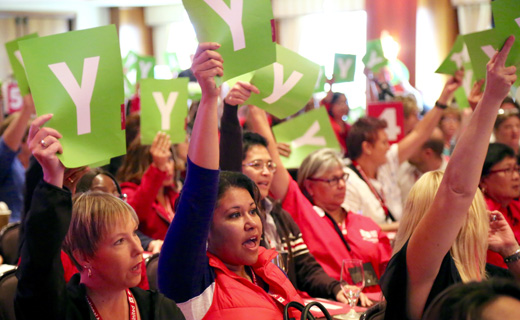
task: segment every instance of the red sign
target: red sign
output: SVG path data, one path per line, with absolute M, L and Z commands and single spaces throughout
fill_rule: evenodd
M 400 141 L 404 136 L 404 118 L 403 107 L 402 102 L 377 102 L 373 103 L 369 103 L 367 107 L 367 115 L 373 117 L 381 119 L 386 120 L 387 124 L 386 132 L 390 143 L 394 143 Z
M 21 110 L 23 106 L 23 99 L 18 86 L 16 82 L 10 82 L 7 86 L 7 107 L 6 109 L 8 114 Z

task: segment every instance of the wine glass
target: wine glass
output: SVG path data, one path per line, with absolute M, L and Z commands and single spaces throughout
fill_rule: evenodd
M 365 279 L 363 265 L 363 261 L 356 259 L 346 259 L 342 261 L 340 284 L 343 291 L 346 296 L 349 303 L 350 308 L 351 308 L 345 319 L 358 319 L 359 317 L 354 310 L 354 308 L 357 304 L 360 294 L 363 289 L 365 285 Z
M 273 263 L 286 273 L 288 272 L 288 262 L 289 254 L 287 251 L 283 250 L 281 250 L 277 251 L 278 255 L 272 260 L 272 264 Z

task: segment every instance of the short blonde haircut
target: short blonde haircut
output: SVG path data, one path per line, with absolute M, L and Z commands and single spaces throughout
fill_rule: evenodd
M 419 113 L 419 109 L 416 100 L 413 96 L 409 95 L 405 95 L 407 96 L 395 96 L 394 101 L 402 102 L 403 106 L 403 110 L 404 118 L 407 119 L 411 116 L 413 115 L 417 115 Z
M 313 203 L 312 199 L 308 193 L 304 185 L 305 180 L 309 178 L 317 177 L 321 176 L 326 172 L 338 166 L 343 167 L 343 161 L 340 154 L 336 150 L 328 148 L 324 148 L 313 152 L 306 157 L 298 170 L 297 179 L 298 184 L 303 194 Z
M 466 219 L 453 244 L 450 251 L 463 282 L 475 281 L 479 281 L 485 278 L 485 268 L 487 248 L 488 244 L 487 240 L 489 227 L 489 220 L 484 199 L 481 192 L 478 188 L 467 214 Z M 432 204 L 443 176 L 443 171 L 433 171 L 424 174 L 415 184 L 412 188 L 407 199 L 403 212 L 403 216 L 401 220 L 394 247 L 394 253 L 398 252 L 410 238 L 419 223 Z
M 77 251 L 85 257 L 93 257 L 98 248 L 99 244 L 104 238 L 115 226 L 133 221 L 138 225 L 139 221 L 135 212 L 131 206 L 122 200 L 110 194 L 102 192 L 88 192 L 79 194 L 74 197 L 71 221 L 67 234 L 63 243 L 63 248 L 77 267 L 80 272 L 84 267 L 80 265 L 73 256 L 73 252 Z

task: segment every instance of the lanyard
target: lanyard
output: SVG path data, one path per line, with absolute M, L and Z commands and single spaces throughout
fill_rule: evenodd
M 274 300 L 284 306 L 288 303 L 287 300 L 278 294 L 267 292 Z M 249 266 L 250 270 L 253 284 L 257 286 L 261 287 L 257 281 L 256 276 L 252 268 L 250 267 Z
M 137 308 L 135 300 L 130 290 L 126 288 L 126 292 L 129 304 L 129 316 L 130 320 L 137 320 Z M 92 300 L 87 295 L 86 298 L 96 319 L 97 320 L 102 320 L 101 316 L 97 310 Z
M 368 186 L 371 191 L 378 200 L 385 213 L 385 215 L 391 219 L 393 221 L 395 221 L 395 219 L 390 212 L 387 206 L 386 205 L 384 198 L 384 193 L 382 197 L 376 190 L 370 181 L 370 180 L 366 175 L 361 167 L 356 161 L 352 161 L 352 163 L 359 174 Z

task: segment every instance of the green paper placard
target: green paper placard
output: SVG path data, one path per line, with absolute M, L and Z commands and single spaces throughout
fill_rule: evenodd
M 367 47 L 366 53 L 362 60 L 365 65 L 365 67 L 373 71 L 373 72 L 377 72 L 383 67 L 387 64 L 388 60 L 384 56 L 382 45 L 380 38 L 375 40 L 367 41 Z
M 454 93 L 454 98 L 459 108 L 460 109 L 464 109 L 470 107 L 468 100 L 467 95 L 464 88 L 463 87 L 459 87 Z
M 254 76 L 254 72 L 250 72 L 237 77 L 227 80 L 226 82 L 228 85 L 230 89 L 239 81 L 246 82 L 250 82 L 253 76 Z
M 122 64 L 118 37 L 114 25 L 71 32 L 23 41 L 19 44 L 25 64 L 29 83 L 38 115 L 53 113 L 54 117 L 46 125 L 59 131 L 64 137 L 60 140 L 64 153 L 58 156 L 66 168 L 74 168 L 94 163 L 124 154 L 126 153 L 125 132 L 122 128 L 123 81 Z
M 252 93 L 250 98 L 244 104 L 255 105 L 263 109 L 281 119 L 285 118 L 297 112 L 303 108 L 309 100 L 313 93 L 319 72 L 319 65 L 282 46 L 277 45 L 277 61 L 273 64 L 256 71 L 251 81 L 260 91 L 260 94 Z
M 129 71 L 137 68 L 137 62 L 138 56 L 135 52 L 131 51 L 129 51 L 125 58 L 123 60 L 123 66 L 125 70 L 125 74 L 126 73 Z
M 192 100 L 192 101 L 196 101 L 201 100 L 202 96 L 202 93 L 201 88 L 198 82 L 188 82 L 188 98 Z
M 104 166 L 110 164 L 110 160 L 112 159 L 106 159 L 104 160 L 90 164 L 87 166 L 91 168 L 96 168 Z
M 486 66 L 490 59 L 492 57 L 496 50 L 500 50 L 503 46 L 505 42 L 510 35 L 503 32 L 498 31 L 498 25 L 497 28 L 480 32 L 464 35 L 464 41 L 467 46 L 473 69 L 476 80 L 480 80 L 486 78 Z M 520 47 L 516 41 L 515 42 L 506 61 L 506 66 L 516 65 L 516 64 L 520 63 Z M 517 80 L 518 85 L 519 80 Z
M 154 77 L 154 68 L 156 61 L 157 60 L 153 57 L 145 56 L 139 56 L 137 57 L 136 68 L 136 72 L 137 70 L 136 77 L 137 81 L 140 81 L 142 79 L 153 79 Z
M 331 126 L 328 114 L 324 107 L 317 108 L 319 109 L 312 110 L 297 117 L 277 125 L 272 128 L 277 142 L 283 142 L 291 145 L 291 153 L 289 158 L 281 157 L 283 163 L 286 168 L 298 168 L 305 157 L 312 152 L 322 148 L 331 148 L 340 151 L 340 147 L 334 132 Z
M 325 88 L 326 81 L 327 79 L 325 73 L 325 68 L 324 66 L 320 66 L 318 78 L 315 86 L 314 93 L 317 93 L 324 92 Z
M 224 81 L 234 78 L 245 73 L 253 71 L 271 64 L 276 61 L 276 51 L 272 36 L 271 22 L 273 18 L 271 0 L 256 0 L 252 1 L 236 0 L 183 0 L 184 6 L 196 31 L 198 42 L 216 42 L 222 44 L 218 50 L 224 61 Z
M 334 79 L 335 83 L 348 82 L 354 81 L 355 70 L 356 60 L 356 56 L 349 54 L 342 54 L 336 53 L 334 60 Z
M 455 75 L 456 71 L 461 69 L 461 68 L 465 63 L 470 61 L 467 49 L 464 43 L 464 39 L 462 35 L 458 35 L 454 44 L 448 55 L 435 72 L 443 74 Z
M 181 70 L 177 55 L 175 54 L 177 53 L 168 53 L 168 52 L 164 54 L 166 63 L 169 67 L 171 71 L 180 72 Z
M 188 109 L 187 105 L 188 93 L 188 77 L 168 80 L 144 79 L 141 82 L 141 143 L 151 145 L 158 131 L 162 131 L 168 133 L 172 143 L 177 143 L 184 142 L 186 136 L 185 125 Z
M 18 43 L 21 41 L 38 37 L 37 33 L 33 33 L 6 43 L 5 45 L 7 53 L 13 72 L 18 84 L 22 97 L 30 93 L 26 74 L 22 56 L 19 49 Z
M 496 0 L 491 2 L 494 20 L 496 28 L 499 32 L 503 33 L 507 36 L 513 34 L 516 38 L 516 42 L 518 43 L 520 39 L 520 2 L 517 0 Z

